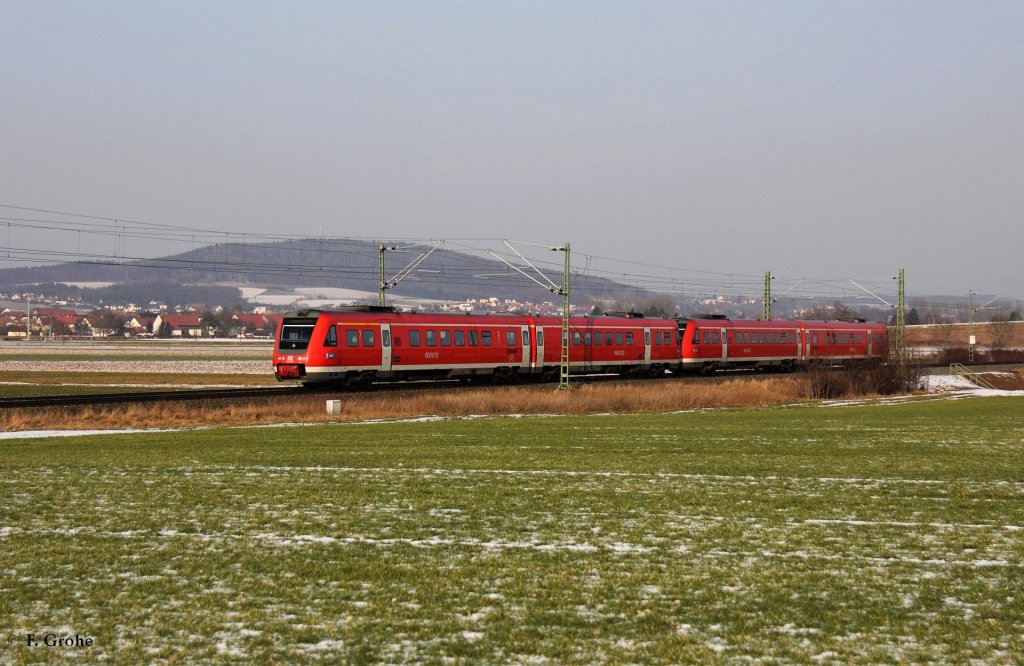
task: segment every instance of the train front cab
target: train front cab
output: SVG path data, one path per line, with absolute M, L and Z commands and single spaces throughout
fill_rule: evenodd
M 275 339 L 274 368 L 276 378 L 280 381 L 302 381 L 306 376 L 306 368 L 309 346 L 312 340 L 320 315 L 319 311 L 296 311 L 287 313 L 280 321 Z
M 282 320 L 278 330 L 274 361 L 275 375 L 279 381 L 299 381 L 304 384 L 331 383 L 364 384 L 391 370 L 391 340 L 389 324 L 372 315 L 363 314 L 354 317 L 345 313 L 331 313 L 319 311 L 295 311 L 287 314 Z

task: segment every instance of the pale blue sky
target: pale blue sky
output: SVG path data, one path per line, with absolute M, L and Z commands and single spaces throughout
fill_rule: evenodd
M 904 265 L 913 292 L 1024 294 L 1020 265 L 1024 233 L 1024 2 L 181 2 L 0 2 L 0 203 L 221 230 L 385 238 L 512 238 L 543 243 L 571 242 L 576 252 L 690 269 L 794 277 L 886 277 Z M 19 228 L 12 245 L 42 242 Z M 131 252 L 159 254 L 168 248 L 154 244 Z

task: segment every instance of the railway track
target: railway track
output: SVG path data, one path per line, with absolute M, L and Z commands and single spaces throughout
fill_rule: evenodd
M 362 387 L 303 387 L 296 385 L 282 385 L 269 387 L 131 392 L 0 398 L 0 409 L 21 408 L 37 408 L 154 402 L 218 400 L 239 400 L 270 397 L 285 398 L 297 398 L 320 394 L 336 394 L 441 389 L 459 385 L 458 380 L 380 383 Z M 750 370 L 730 370 L 710 376 L 698 375 L 680 377 L 665 375 L 664 380 L 681 379 L 696 381 L 714 382 L 751 374 Z M 641 379 L 614 375 L 580 375 L 573 378 L 574 383 L 631 382 L 651 382 L 652 378 Z M 1023 364 L 991 363 L 977 363 L 971 366 L 991 372 L 1018 369 Z M 948 368 L 948 364 L 926 365 L 916 365 L 920 370 Z M 542 388 L 551 384 L 527 384 Z M 487 384 L 473 384 L 478 387 Z
M 263 387 L 244 389 L 220 389 L 155 391 L 39 396 L 8 398 L 0 398 L 0 409 L 9 408 L 42 407 L 75 406 L 120 403 L 132 403 L 224 399 L 241 399 L 273 396 L 296 395 L 304 391 L 297 387 Z

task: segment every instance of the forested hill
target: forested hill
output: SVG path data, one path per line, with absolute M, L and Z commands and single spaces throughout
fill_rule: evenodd
M 261 244 L 217 244 L 162 258 L 130 262 L 79 262 L 23 268 L 0 269 L 0 291 L 14 291 L 17 286 L 44 283 L 94 282 L 148 284 L 246 284 L 283 287 L 306 286 L 338 287 L 373 292 L 378 288 L 378 244 L 368 241 L 307 239 Z M 491 297 L 538 301 L 559 299 L 499 261 L 441 249 L 426 259 L 415 273 L 395 288 L 395 293 L 413 297 L 458 301 L 470 298 Z M 582 303 L 589 299 L 612 299 L 629 302 L 651 296 L 651 292 L 589 275 L 577 274 L 572 279 L 573 302 Z M 385 278 L 390 279 L 418 256 L 422 248 L 385 253 Z M 562 281 L 559 273 L 548 276 L 558 284 Z

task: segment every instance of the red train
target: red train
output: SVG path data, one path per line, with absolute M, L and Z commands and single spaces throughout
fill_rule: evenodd
M 360 306 L 334 311 L 306 310 L 287 313 L 278 324 L 274 358 L 275 375 L 282 381 L 359 385 L 374 381 L 441 378 L 480 379 L 534 378 L 546 381 L 558 377 L 561 358 L 561 318 L 506 315 L 464 315 L 400 313 L 390 308 Z M 637 376 L 660 376 L 665 372 L 708 371 L 731 368 L 791 368 L 812 363 L 860 363 L 883 360 L 888 351 L 886 326 L 858 321 L 812 322 L 786 321 L 735 321 L 715 317 L 676 320 L 628 315 L 589 316 L 570 319 L 570 368 L 574 374 L 614 373 Z

